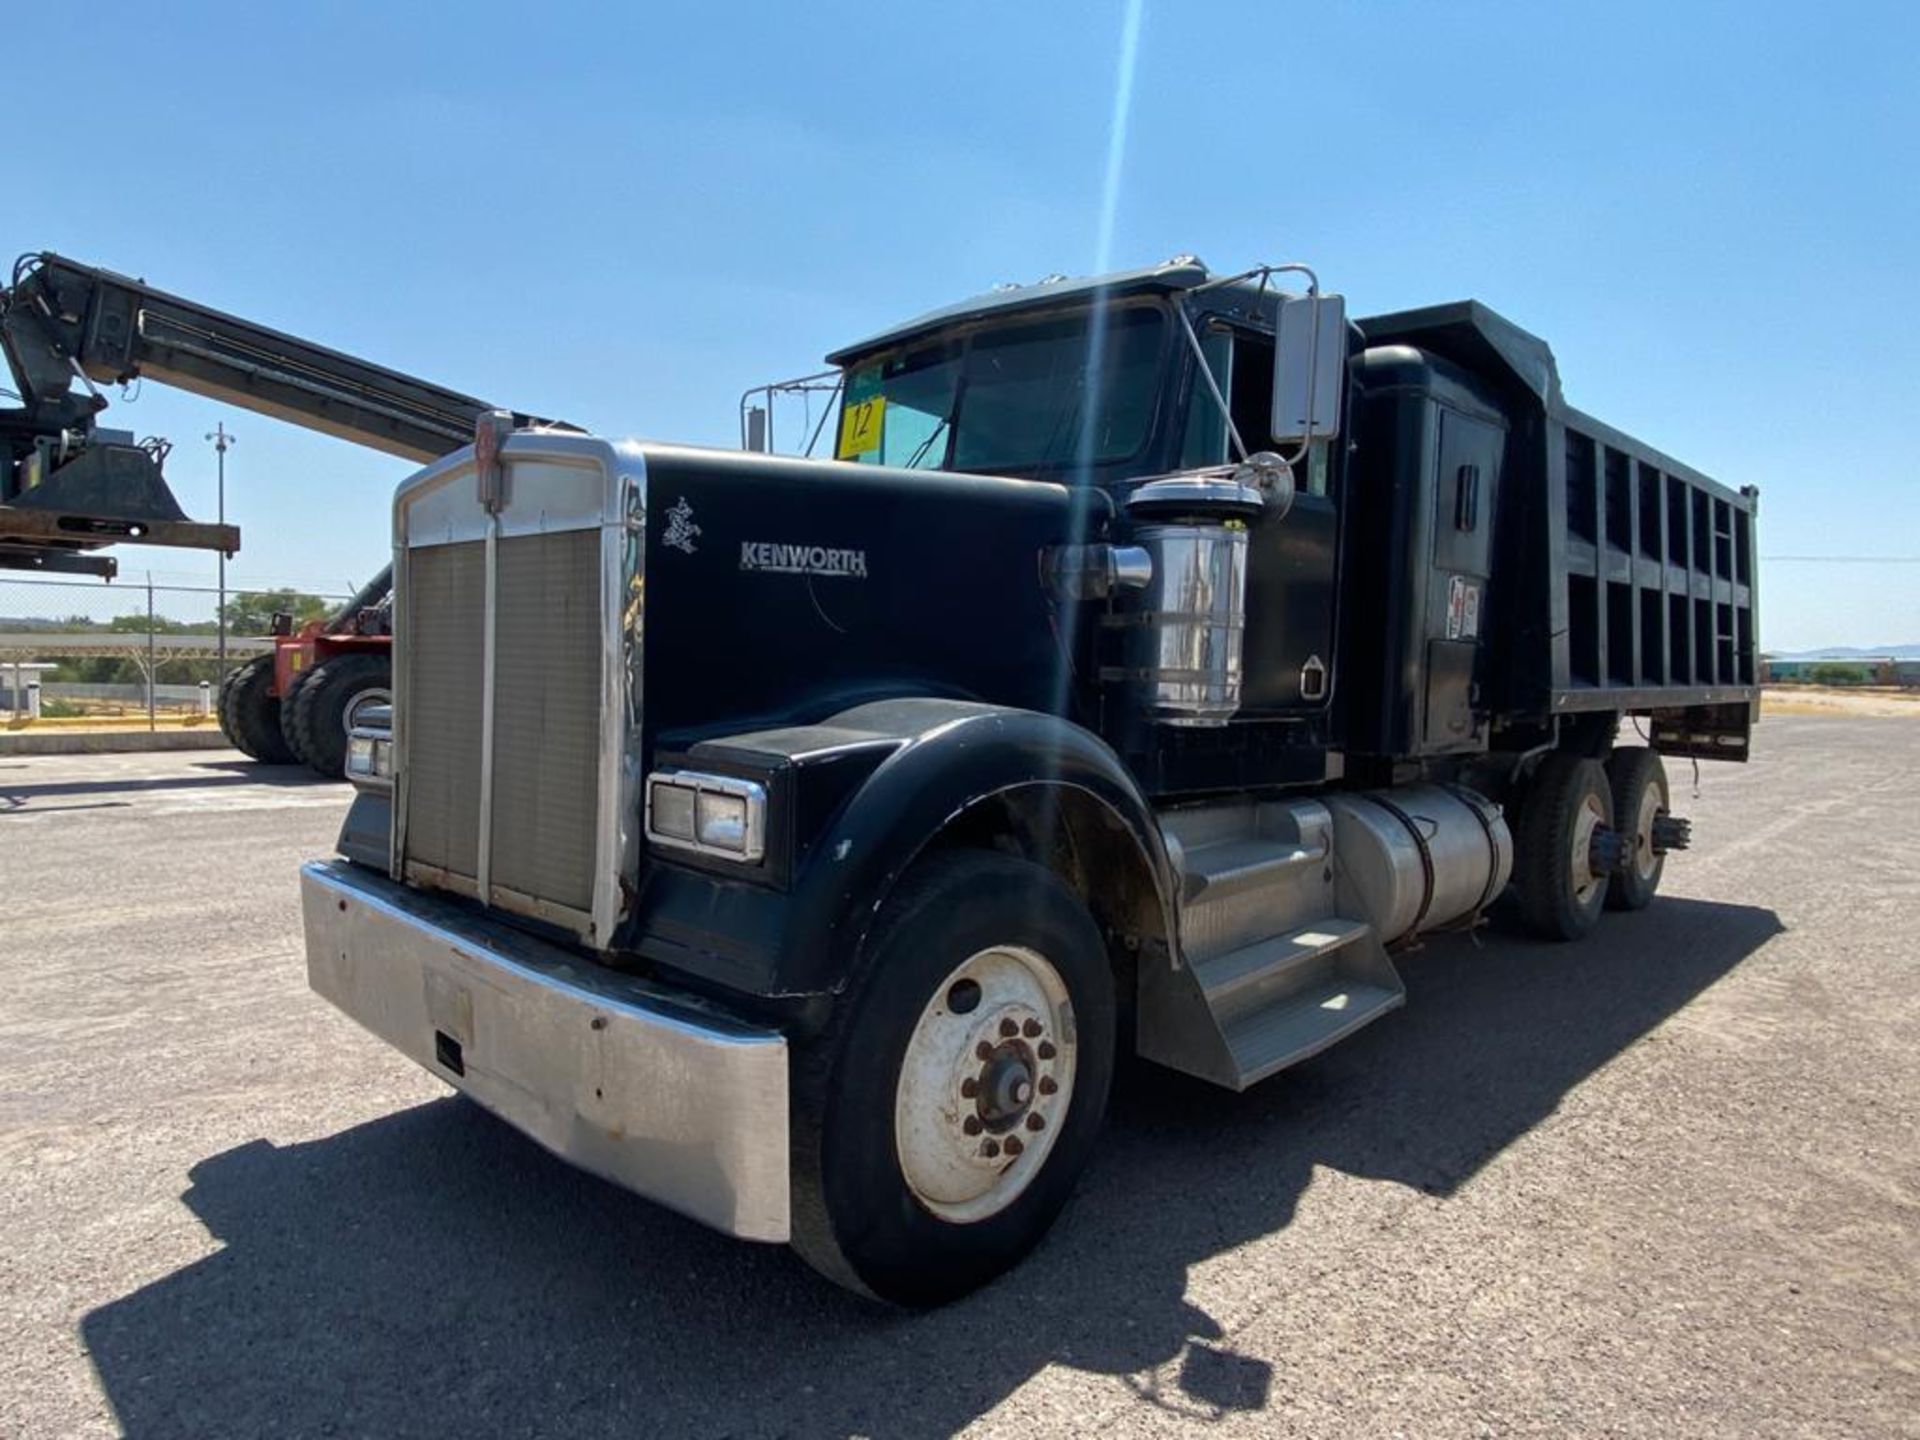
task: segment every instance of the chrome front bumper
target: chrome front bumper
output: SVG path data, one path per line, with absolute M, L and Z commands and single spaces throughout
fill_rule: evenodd
M 638 979 L 601 968 L 432 895 L 409 889 L 363 867 L 332 861 L 303 866 L 302 891 L 310 986 L 356 1021 L 562 1158 L 734 1236 L 777 1243 L 789 1239 L 787 1046 L 780 1033 L 747 1026 Z

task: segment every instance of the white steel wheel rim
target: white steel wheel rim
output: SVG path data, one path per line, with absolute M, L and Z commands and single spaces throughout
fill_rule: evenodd
M 1572 886 L 1576 903 L 1583 906 L 1589 903 L 1605 878 L 1604 874 L 1594 870 L 1592 864 L 1592 846 L 1596 832 L 1609 822 L 1600 798 L 1588 792 L 1580 800 L 1574 822 L 1571 861 Z
M 1035 950 L 998 945 L 970 956 L 933 991 L 909 1038 L 896 1087 L 895 1142 L 903 1178 L 916 1199 L 933 1214 L 952 1223 L 976 1223 L 1006 1210 L 1043 1169 L 1069 1113 L 1077 1064 L 1077 1034 L 1068 989 L 1054 965 Z
M 1658 871 L 1661 857 L 1655 854 L 1653 834 L 1655 823 L 1663 807 L 1658 785 L 1648 784 L 1643 791 L 1636 820 L 1634 866 L 1637 874 L 1643 880 L 1651 880 Z
M 361 716 L 369 709 L 381 706 L 389 706 L 392 702 L 391 691 L 381 688 L 371 688 L 358 692 L 351 697 L 342 712 L 342 728 L 349 736 L 359 723 Z

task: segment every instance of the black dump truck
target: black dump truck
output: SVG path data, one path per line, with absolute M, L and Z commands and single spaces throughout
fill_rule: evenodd
M 1144 271 L 1002 289 L 832 354 L 840 391 L 832 461 L 610 440 L 499 419 L 400 486 L 394 505 L 394 706 L 354 732 L 349 769 L 359 787 L 336 857 L 303 871 L 311 985 L 370 1030 L 568 1160 L 737 1236 L 791 1244 L 835 1281 L 900 1304 L 936 1304 L 988 1281 L 1037 1242 L 1088 1160 L 1122 1051 L 1236 1091 L 1312 1055 L 1402 1004 L 1398 959 L 1425 933 L 1475 926 L 1491 910 L 1562 942 L 1650 901 L 1689 828 L 1672 810 L 1663 756 L 1745 760 L 1755 711 L 1755 492 L 1731 489 L 1565 404 L 1548 345 L 1471 301 L 1354 320 L 1298 266 L 1218 276 L 1187 256 Z

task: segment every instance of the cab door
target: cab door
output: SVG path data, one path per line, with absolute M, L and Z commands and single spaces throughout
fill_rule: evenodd
M 1266 513 L 1250 524 L 1242 715 L 1310 714 L 1324 711 L 1331 701 L 1337 525 L 1336 499 L 1328 493 L 1329 442 L 1315 442 L 1310 455 L 1295 466 L 1296 497 L 1284 514 Z M 1251 329 L 1218 324 L 1205 331 L 1202 348 L 1232 412 L 1234 427 L 1249 451 L 1276 448 L 1270 436 L 1274 356 L 1273 337 Z M 1195 374 L 1190 385 L 1182 459 L 1187 466 L 1225 463 L 1232 455 L 1225 423 L 1203 380 Z

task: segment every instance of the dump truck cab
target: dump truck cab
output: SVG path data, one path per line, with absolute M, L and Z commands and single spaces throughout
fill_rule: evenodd
M 1291 446 L 1284 496 L 1271 506 L 1228 494 L 1235 465 L 1272 446 L 1275 334 L 1285 296 L 1269 274 L 1216 278 L 1195 258 L 1182 256 L 1158 266 L 1085 281 L 1053 277 L 938 311 L 831 354 L 844 375 L 835 453 L 857 463 L 1014 476 L 1085 489 L 1080 509 L 1092 541 L 1122 544 L 1143 524 L 1150 542 L 1179 542 L 1164 524 L 1194 498 L 1129 504 L 1142 483 L 1157 478 L 1218 472 L 1218 518 L 1245 534 L 1245 624 L 1236 701 L 1220 714 L 1221 697 L 1194 699 L 1190 712 L 1103 707 L 1103 693 L 1130 663 L 1113 635 L 1094 635 L 1066 696 L 1082 718 L 1107 711 L 1095 725 L 1162 794 L 1249 783 L 1317 783 L 1327 778 L 1339 540 L 1340 443 L 1333 433 L 1304 436 Z M 1231 761 L 1218 742 L 1180 734 L 1235 720 Z M 1336 318 L 1322 343 L 1343 355 L 1358 339 Z M 1335 416 L 1345 407 L 1338 397 L 1322 407 Z

